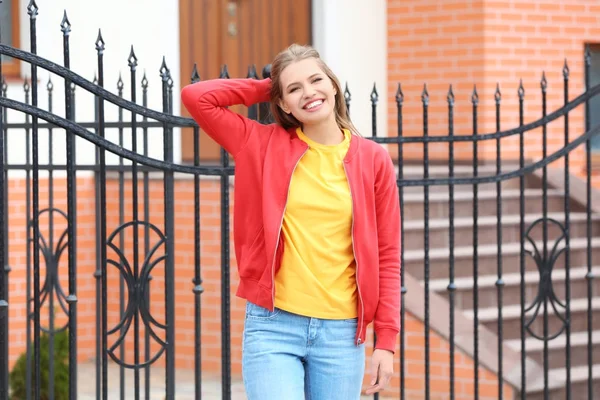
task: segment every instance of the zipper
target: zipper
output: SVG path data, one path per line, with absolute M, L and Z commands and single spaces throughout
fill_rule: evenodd
M 361 341 L 362 328 L 364 320 L 364 305 L 361 294 L 358 276 L 359 269 L 359 265 L 355 250 L 354 241 L 354 202 L 352 192 L 352 187 L 348 173 L 347 174 L 346 163 L 343 163 L 345 173 L 348 183 L 350 194 L 352 206 L 352 222 L 351 231 L 352 241 L 352 245 L 356 266 L 356 281 L 359 298 L 359 300 L 361 307 L 361 313 L 359 316 L 358 337 L 357 341 L 357 345 L 360 345 Z
M 286 199 L 279 226 L 277 237 L 276 245 L 274 250 L 272 266 L 271 265 L 272 281 L 272 306 L 274 310 L 275 292 L 275 288 L 274 269 L 277 251 L 284 217 L 287 206 L 291 184 L 292 177 L 300 161 L 306 153 L 309 148 L 307 147 L 298 159 L 292 171 L 288 184 Z

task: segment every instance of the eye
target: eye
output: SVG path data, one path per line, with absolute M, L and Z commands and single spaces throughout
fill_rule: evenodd
M 290 93 L 291 93 L 295 92 L 298 88 L 299 87 L 294 87 L 290 89 L 289 92 Z
M 322 79 L 321 77 L 317 77 L 313 79 L 313 83 L 315 83 L 323 80 Z

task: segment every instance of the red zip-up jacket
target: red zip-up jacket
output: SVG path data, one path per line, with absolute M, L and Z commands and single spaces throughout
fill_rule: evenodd
M 234 242 L 240 280 L 237 295 L 272 311 L 274 307 L 274 277 L 280 266 L 284 243 L 280 233 L 291 179 L 296 166 L 308 148 L 307 144 L 298 138 L 293 128 L 287 131 L 277 124 L 263 125 L 231 111 L 226 107 L 241 104 L 248 106 L 269 101 L 271 80 L 239 79 L 214 79 L 185 86 L 181 93 L 183 103 L 194 119 L 205 132 L 232 155 L 235 161 L 234 218 Z M 357 345 L 365 342 L 366 326 L 374 321 L 375 332 L 377 336 L 376 347 L 394 352 L 400 325 L 400 222 L 399 199 L 394 165 L 389 155 L 381 145 L 352 134 L 349 149 L 343 161 L 352 196 L 353 222 L 352 230 L 358 291 L 358 325 L 355 341 Z

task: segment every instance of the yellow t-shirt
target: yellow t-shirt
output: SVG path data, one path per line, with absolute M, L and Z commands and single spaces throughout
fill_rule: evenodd
M 348 150 L 350 141 L 350 131 L 344 130 L 345 139 L 338 145 L 323 145 L 310 140 L 300 129 L 296 129 L 299 138 L 308 144 L 309 148 L 299 162 L 292 176 L 282 227 L 284 246 L 281 266 L 275 278 L 275 306 L 292 313 L 323 319 L 340 319 L 355 318 L 357 314 L 357 290 L 355 274 L 356 268 L 352 243 L 352 204 L 351 195 L 344 168 L 343 160 Z

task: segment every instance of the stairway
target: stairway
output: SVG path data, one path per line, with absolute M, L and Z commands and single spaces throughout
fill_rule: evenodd
M 587 247 L 585 206 L 571 200 L 570 210 L 571 374 L 572 399 L 587 399 L 588 360 Z M 502 244 L 501 248 L 503 291 L 502 310 L 504 346 L 521 354 L 521 303 L 520 248 L 520 202 L 519 179 L 502 182 L 501 209 Z M 478 252 L 477 315 L 480 326 L 498 335 L 498 290 L 496 284 L 498 277 L 497 202 L 496 183 L 479 185 L 477 206 Z M 473 185 L 456 185 L 454 191 L 454 274 L 456 310 L 472 320 L 475 316 L 473 240 Z M 432 186 L 429 195 L 429 254 L 430 260 L 429 291 L 449 300 L 449 193 L 449 186 Z M 422 187 L 405 187 L 404 192 L 404 220 L 405 272 L 424 284 L 424 196 Z M 559 336 L 548 342 L 548 358 L 550 399 L 565 399 L 566 361 L 566 335 L 563 331 Z M 544 342 L 526 332 L 525 350 L 528 360 L 527 399 L 543 399 Z M 542 215 L 543 193 L 537 176 L 528 176 L 525 180 L 525 230 Z M 533 259 L 527 256 L 524 284 L 525 307 L 529 307 L 538 294 L 540 275 Z M 564 191 L 549 186 L 547 199 L 549 217 L 564 225 Z M 565 255 L 561 254 L 554 265 L 552 276 L 552 287 L 557 298 L 564 303 L 566 291 Z M 593 387 L 594 393 L 600 393 L 600 322 L 596 322 L 592 336 Z M 592 214 L 592 255 L 594 276 L 600 277 L 600 214 Z M 600 321 L 600 278 L 593 281 L 592 320 Z M 563 324 L 549 304 L 548 309 L 548 335 L 559 332 Z M 421 166 L 404 166 L 404 179 L 421 179 L 424 173 Z M 530 329 L 538 335 L 543 336 L 543 304 Z M 548 223 L 548 247 L 550 250 L 561 232 L 554 223 Z M 444 166 L 432 166 L 429 172 L 431 178 L 448 178 L 448 168 Z M 543 248 L 542 224 L 529 234 L 541 252 Z M 456 166 L 454 174 L 458 177 L 473 177 L 473 166 Z M 495 165 L 479 165 L 479 176 L 495 175 Z M 498 352 L 487 343 L 479 343 L 480 354 Z M 504 165 L 503 172 L 519 169 L 513 165 Z M 512 379 L 520 384 L 520 372 Z M 533 315 L 532 311 L 526 314 L 526 321 Z M 525 248 L 529 251 L 532 247 L 528 242 Z M 563 316 L 565 309 L 557 308 Z

